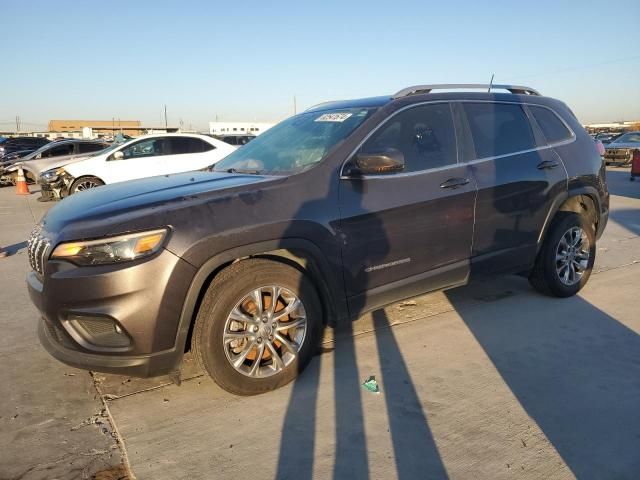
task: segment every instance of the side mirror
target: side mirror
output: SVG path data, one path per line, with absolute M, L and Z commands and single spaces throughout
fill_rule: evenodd
M 377 175 L 398 172 L 404 170 L 405 165 L 404 156 L 401 151 L 394 149 L 387 149 L 381 152 L 371 153 L 358 153 L 355 158 L 355 165 L 351 170 L 350 174 L 355 176 L 364 175 Z
M 124 155 L 122 151 L 117 151 L 112 155 L 112 159 L 115 160 L 122 160 L 124 157 Z

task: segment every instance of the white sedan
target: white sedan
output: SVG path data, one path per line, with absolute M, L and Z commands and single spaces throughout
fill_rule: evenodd
M 65 178 L 65 186 L 68 194 L 107 184 L 148 177 L 198 170 L 213 164 L 230 154 L 236 148 L 228 144 L 205 135 L 191 134 L 153 134 L 133 139 L 123 144 L 115 145 L 84 160 L 63 166 L 55 171 L 57 177 Z

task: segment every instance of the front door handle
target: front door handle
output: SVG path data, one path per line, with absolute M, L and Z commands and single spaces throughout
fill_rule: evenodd
M 546 169 L 552 169 L 558 167 L 559 165 L 557 162 L 548 160 L 544 160 L 546 161 L 543 161 L 537 165 L 537 168 L 541 170 Z
M 441 189 L 442 188 L 458 188 L 463 186 L 469 183 L 469 179 L 467 178 L 451 178 L 440 184 Z

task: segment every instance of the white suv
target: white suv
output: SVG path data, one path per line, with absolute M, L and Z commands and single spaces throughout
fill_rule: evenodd
M 58 190 L 61 197 L 101 185 L 154 176 L 184 172 L 201 169 L 213 164 L 222 159 L 235 150 L 235 147 L 205 135 L 189 134 L 153 134 L 133 139 L 123 144 L 115 145 L 84 160 L 66 165 L 60 168 L 43 173 L 41 183 L 49 183 L 52 190 Z

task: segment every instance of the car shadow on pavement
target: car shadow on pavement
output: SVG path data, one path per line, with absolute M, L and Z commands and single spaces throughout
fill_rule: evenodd
M 533 312 L 520 309 L 515 298 L 511 305 L 499 302 L 482 309 L 456 309 L 522 407 L 542 431 L 577 478 L 583 479 L 618 478 L 631 478 L 640 471 L 640 417 L 637 410 L 640 405 L 640 335 L 578 296 L 566 299 L 551 299 L 540 296 L 540 308 Z M 464 295 L 465 287 L 447 292 L 448 298 L 455 307 Z
M 421 478 L 438 479 L 448 477 L 430 429 L 419 397 L 387 316 L 383 309 L 372 313 L 375 329 L 375 335 L 381 372 L 380 381 L 387 408 L 388 424 L 395 458 L 397 478 Z M 361 385 L 365 379 L 359 376 L 354 337 L 350 322 L 345 322 L 335 340 L 334 367 L 335 444 L 332 478 L 343 478 L 356 479 L 376 477 L 373 472 L 369 472 L 368 449 L 365 433 L 362 395 L 365 390 Z M 313 479 L 314 453 L 314 439 L 316 435 L 316 408 L 320 377 L 320 362 L 316 358 L 294 383 L 284 419 L 276 479 Z
M 4 249 L 7 253 L 9 256 L 17 254 L 21 250 L 27 248 L 27 241 L 24 241 L 4 247 Z

